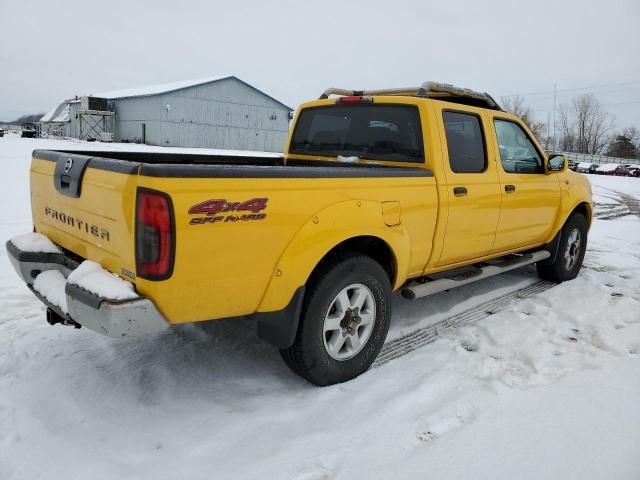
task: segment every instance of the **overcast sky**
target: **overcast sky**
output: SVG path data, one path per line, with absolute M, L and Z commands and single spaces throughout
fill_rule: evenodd
M 592 90 L 617 119 L 616 126 L 640 125 L 640 0 L 504 1 L 444 1 L 410 0 L 326 1 L 235 0 L 231 2 L 174 0 L 133 1 L 51 0 L 0 0 L 0 119 L 10 120 L 24 113 L 45 112 L 65 98 L 123 88 L 232 73 L 291 106 L 318 96 L 326 87 L 375 88 L 414 86 L 430 79 L 486 91 L 495 96 L 526 92 L 526 100 L 535 110 L 539 120 L 545 121 L 553 110 L 551 90 L 557 83 L 559 103 L 570 101 L 570 96 Z

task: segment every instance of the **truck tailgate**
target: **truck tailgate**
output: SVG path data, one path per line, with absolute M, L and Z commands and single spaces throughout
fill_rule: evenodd
M 33 155 L 30 174 L 33 223 L 37 231 L 45 235 L 58 245 L 85 259 L 96 261 L 109 270 L 133 281 L 135 277 L 134 217 L 138 163 L 100 158 L 63 152 L 43 151 L 36 150 Z

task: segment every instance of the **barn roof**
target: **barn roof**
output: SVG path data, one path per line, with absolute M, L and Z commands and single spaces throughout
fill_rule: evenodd
M 221 80 L 233 78 L 277 102 L 284 107 L 290 110 L 293 110 L 288 106 L 247 83 L 232 75 L 218 76 L 198 79 L 173 82 L 146 86 L 110 91 L 92 94 L 93 97 L 112 99 L 119 99 L 137 97 L 143 97 L 163 94 L 210 83 L 216 82 Z
M 58 105 L 48 112 L 42 117 L 40 119 L 41 122 L 66 122 L 70 120 L 70 111 L 69 102 L 65 101 Z

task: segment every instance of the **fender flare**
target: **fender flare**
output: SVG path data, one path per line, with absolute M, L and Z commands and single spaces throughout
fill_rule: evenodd
M 580 177 L 572 179 L 572 176 L 579 175 L 569 171 L 572 175 L 563 181 L 571 186 L 563 190 L 561 189 L 560 207 L 553 227 L 547 239 L 547 243 L 551 242 L 561 230 L 569 217 L 572 214 L 579 208 L 584 208 L 587 217 L 587 221 L 590 227 L 592 223 L 593 213 L 592 195 L 591 186 L 588 180 Z
M 409 236 L 402 224 L 390 227 L 384 223 L 381 202 L 351 200 L 334 204 L 315 214 L 304 224 L 289 243 L 278 260 L 257 312 L 253 315 L 258 321 L 258 336 L 280 348 L 286 348 L 292 344 L 297 330 L 299 316 L 304 293 L 304 287 L 315 268 L 326 255 L 337 246 L 350 239 L 363 236 L 375 237 L 385 242 L 395 257 L 395 277 L 392 288 L 396 289 L 403 283 L 406 277 L 409 263 L 410 241 Z
M 556 260 L 559 246 L 562 234 L 562 230 L 567 221 L 573 213 L 579 210 L 584 206 L 584 208 L 587 212 L 586 219 L 590 228 L 592 222 L 593 206 L 588 202 L 583 200 L 578 202 L 569 210 L 563 210 L 556 223 L 553 230 L 554 235 L 550 241 L 543 247 L 550 252 L 551 256 L 546 262 L 552 263 Z

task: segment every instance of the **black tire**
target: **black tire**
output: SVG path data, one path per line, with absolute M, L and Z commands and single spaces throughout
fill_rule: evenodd
M 296 373 L 315 385 L 325 386 L 348 381 L 365 372 L 376 358 L 385 341 L 389 327 L 391 314 L 391 290 L 389 278 L 382 266 L 370 257 L 355 253 L 349 256 L 341 256 L 333 262 L 321 265 L 308 282 L 299 325 L 294 344 L 288 348 L 279 351 L 286 364 Z M 329 315 L 340 292 L 354 285 L 364 286 L 375 302 L 375 313 L 369 313 L 375 318 L 367 340 L 362 342 L 363 347 L 349 359 L 337 360 L 330 355 L 326 346 L 328 335 L 338 335 L 324 330 L 325 316 Z M 356 329 L 363 328 L 356 324 Z
M 588 226 L 586 218 L 581 213 L 574 213 L 568 219 L 562 229 L 561 236 L 555 261 L 547 260 L 537 263 L 537 270 L 540 277 L 546 280 L 557 282 L 561 282 L 574 279 L 578 274 L 582 265 L 586 249 L 587 243 Z M 574 232 L 578 232 L 579 239 L 575 242 Z M 576 252 L 577 246 L 579 244 L 579 251 Z

